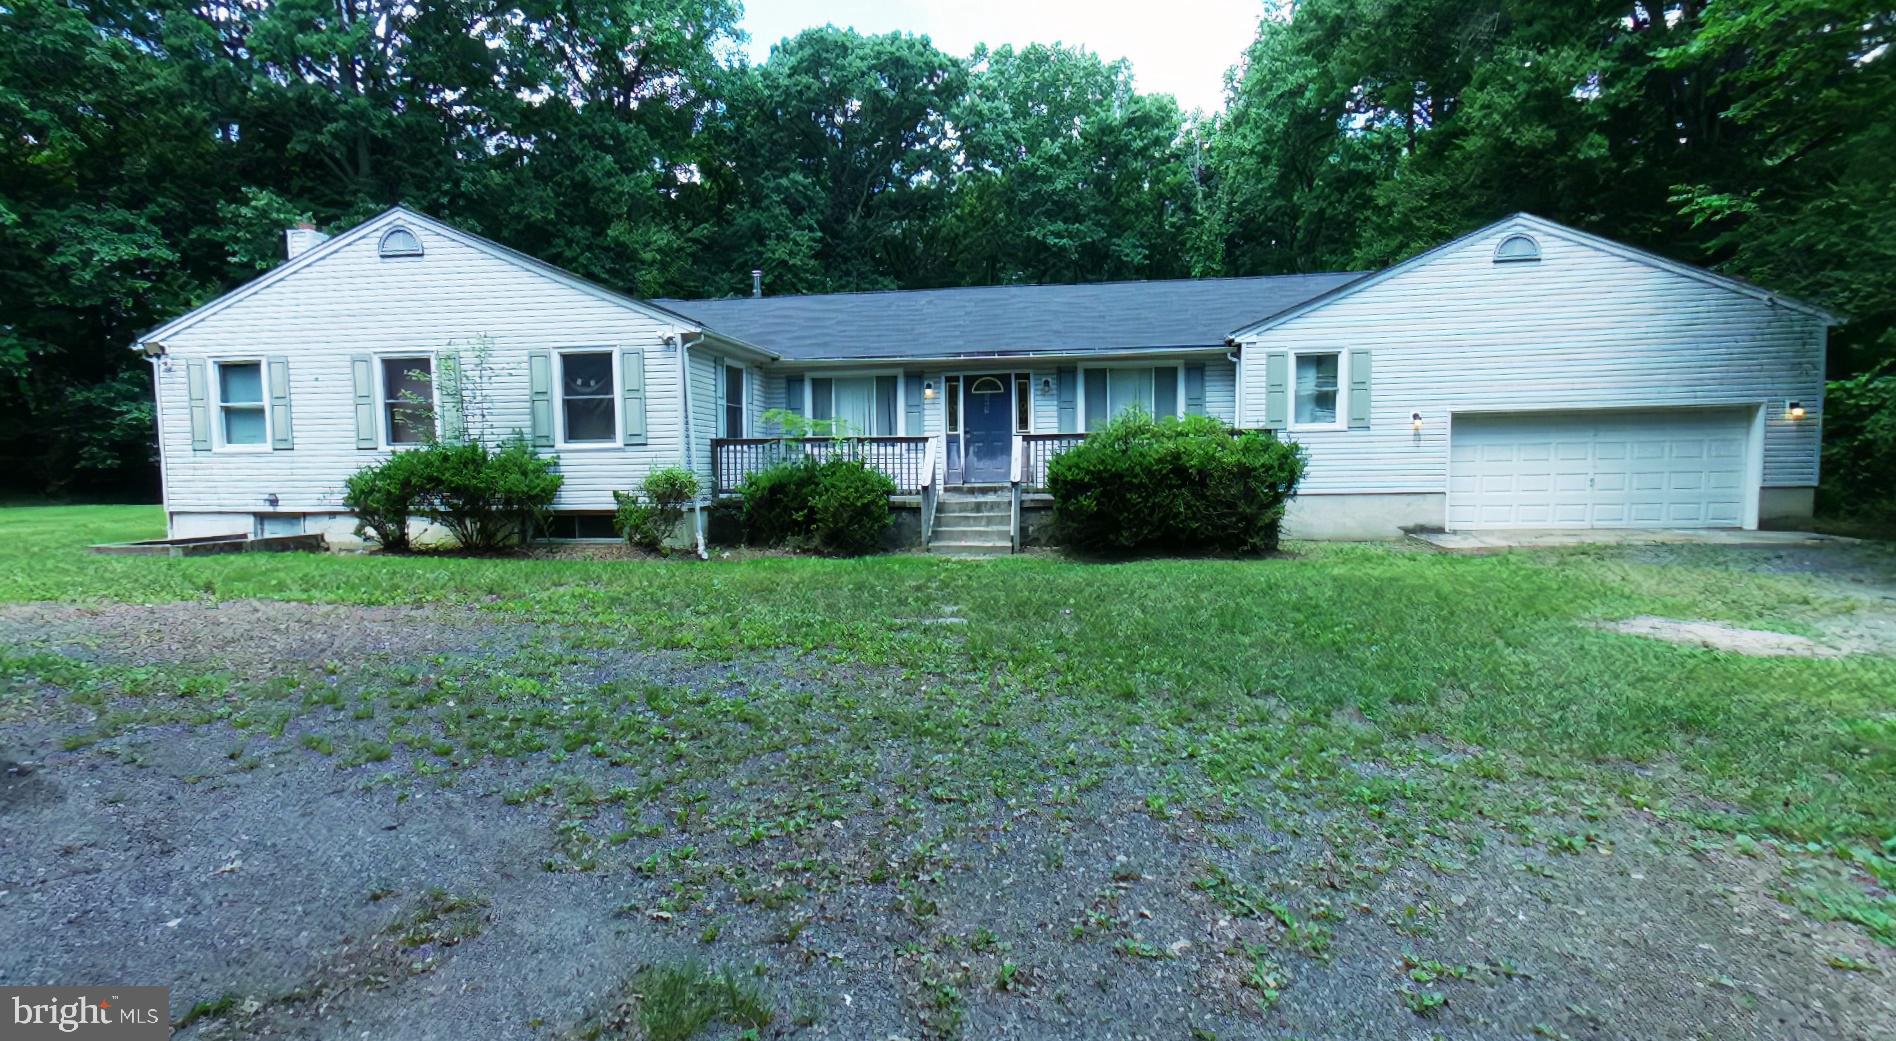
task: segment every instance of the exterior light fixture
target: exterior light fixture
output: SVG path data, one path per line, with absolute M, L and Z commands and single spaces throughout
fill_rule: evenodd
M 1053 380 L 1049 377 L 1043 377 L 1040 381 L 1040 395 L 1043 397 L 1051 396 L 1053 392 Z
M 1789 419 L 1795 421 L 1804 419 L 1806 415 L 1806 410 L 1803 404 L 1798 401 L 1788 401 L 1786 404 L 1786 414 Z
M 1419 433 L 1423 427 L 1423 419 L 1421 414 L 1418 410 L 1417 412 L 1412 412 L 1411 421 L 1412 430 Z
M 923 387 L 923 396 L 924 400 L 933 400 L 936 396 L 935 384 L 931 381 L 926 381 Z

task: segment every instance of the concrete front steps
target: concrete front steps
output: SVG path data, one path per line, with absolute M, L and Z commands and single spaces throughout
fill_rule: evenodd
M 1006 555 L 1012 553 L 1011 516 L 1011 498 L 1009 492 L 975 491 L 944 492 L 939 501 L 928 547 L 929 552 L 947 555 L 976 557 Z

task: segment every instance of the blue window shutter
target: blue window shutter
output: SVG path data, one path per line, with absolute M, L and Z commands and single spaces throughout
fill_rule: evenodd
M 1357 349 L 1349 351 L 1348 429 L 1366 429 L 1370 428 L 1372 364 L 1370 351 L 1366 349 Z
M 1062 433 L 1072 433 L 1077 431 L 1077 370 L 1071 366 L 1057 369 L 1058 431 Z
M 906 428 L 901 432 L 908 436 L 921 436 L 924 432 L 923 393 L 923 374 L 912 369 L 904 372 L 904 407 Z
M 209 413 L 207 367 L 205 361 L 192 359 L 185 362 L 192 451 L 197 452 L 211 451 L 210 417 Z
M 1273 429 L 1283 429 L 1288 425 L 1289 403 L 1289 355 L 1280 351 L 1265 354 L 1265 427 Z
M 713 428 L 719 437 L 737 436 L 728 430 L 727 413 L 728 390 L 727 385 L 727 370 L 723 356 L 713 356 L 711 360 L 713 366 L 715 394 L 715 417 Z
M 811 408 L 809 418 L 813 421 L 831 420 L 833 412 L 833 384 L 831 378 L 812 378 L 810 382 L 811 398 Z
M 1087 431 L 1099 430 L 1104 425 L 1108 416 L 1107 383 L 1107 372 L 1103 369 L 1090 369 L 1084 371 L 1085 413 L 1085 427 Z
M 552 391 L 553 377 L 551 352 L 542 350 L 529 352 L 530 429 L 532 446 L 536 448 L 550 448 L 554 445 Z
M 289 450 L 293 448 L 293 436 L 288 362 L 285 356 L 271 356 L 266 361 L 267 378 L 272 437 L 273 450 Z
M 785 377 L 785 410 L 792 414 L 800 416 L 804 414 L 804 387 L 805 377 L 799 374 Z
M 1156 367 L 1153 371 L 1154 405 L 1154 418 L 1176 418 L 1179 414 L 1177 406 L 1179 371 L 1175 366 Z
M 378 448 L 374 363 L 372 356 L 365 354 L 358 354 L 351 357 L 351 363 L 356 435 L 356 447 L 360 450 Z
M 622 422 L 623 444 L 633 446 L 647 444 L 647 428 L 644 356 L 641 349 L 626 349 L 621 352 Z
M 1185 365 L 1183 378 L 1185 401 L 1185 413 L 1189 415 L 1202 415 L 1206 413 L 1206 398 L 1205 387 L 1206 367 L 1203 363 Z

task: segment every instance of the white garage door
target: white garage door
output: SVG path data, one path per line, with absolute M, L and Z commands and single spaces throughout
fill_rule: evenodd
M 1448 528 L 1741 527 L 1746 517 L 1750 412 L 1742 409 L 1680 409 L 1654 412 L 1575 412 L 1493 415 L 1456 415 L 1451 428 Z

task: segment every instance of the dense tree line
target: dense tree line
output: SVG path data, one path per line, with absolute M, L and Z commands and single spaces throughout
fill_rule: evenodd
M 1210 118 L 1136 89 L 1130 67 L 1060 45 L 946 54 L 922 37 L 814 29 L 779 43 L 761 65 L 743 60 L 736 0 L 0 0 L 0 462 L 11 481 L 35 488 L 133 487 L 150 480 L 148 370 L 125 349 L 135 335 L 276 263 L 281 229 L 301 218 L 343 227 L 401 201 L 636 295 L 741 294 L 757 266 L 773 292 L 1273 273 L 1381 266 L 1517 209 L 1531 211 L 1822 302 L 1854 319 L 1834 340 L 1833 374 L 1860 374 L 1896 349 L 1896 85 L 1886 50 L 1896 19 L 1880 0 L 1698 0 L 1531 3 L 1524 0 L 1316 0 L 1265 10 L 1255 42 L 1205 40 L 1207 61 L 1232 48 L 1228 110 Z

